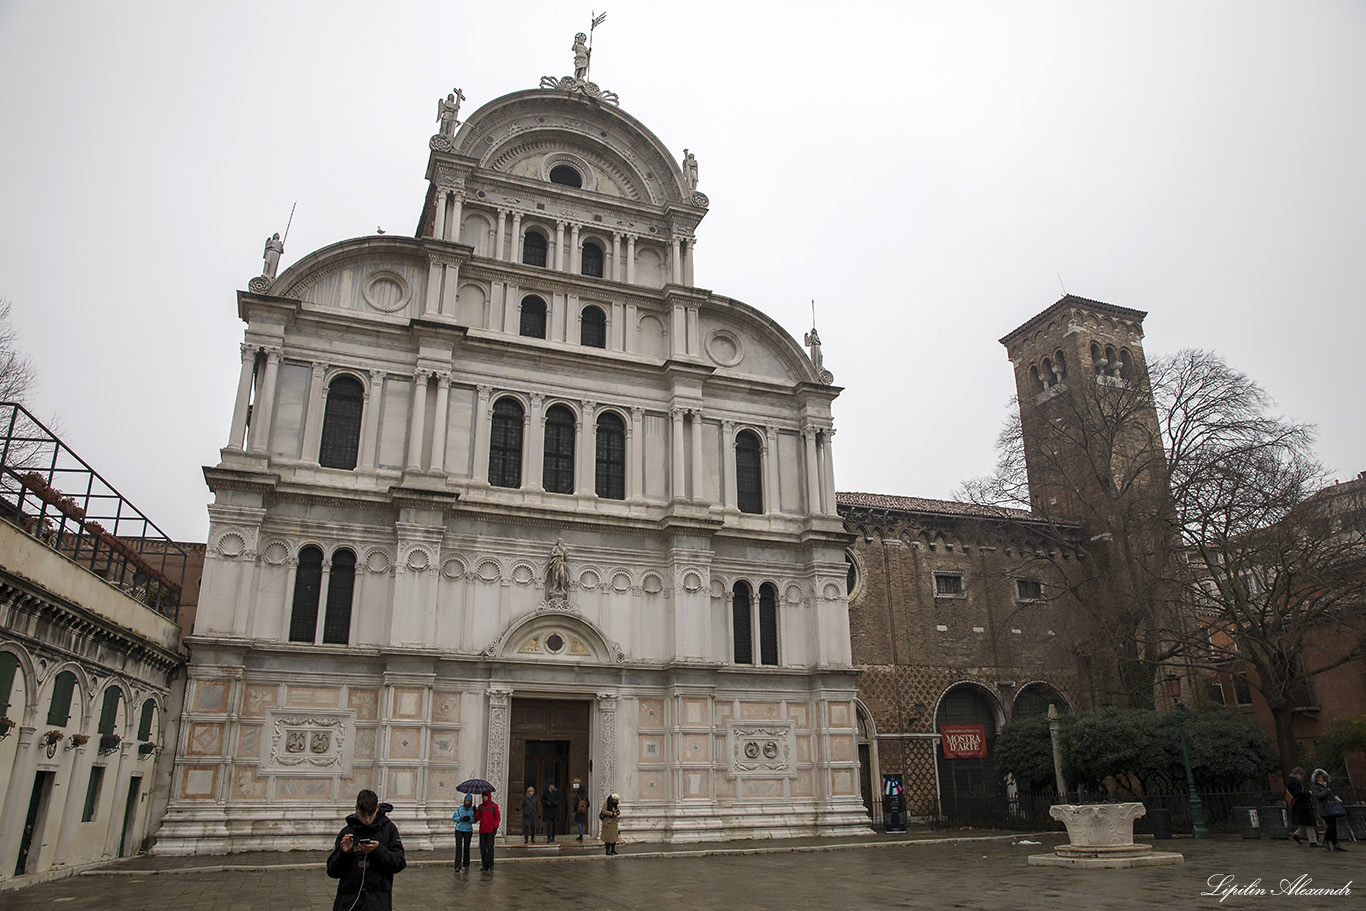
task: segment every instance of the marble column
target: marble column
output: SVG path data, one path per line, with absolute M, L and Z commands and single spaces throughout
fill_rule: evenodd
M 703 430 L 702 413 L 700 409 L 691 409 L 690 413 L 691 433 L 691 500 L 700 501 L 704 499 L 703 482 Z
M 489 450 L 491 438 L 491 412 L 490 405 L 491 387 L 487 385 L 479 385 L 476 389 L 476 401 L 474 425 L 474 465 L 472 483 L 487 485 L 489 474 Z
M 671 436 L 670 440 L 671 460 L 670 496 L 672 500 L 686 499 L 686 482 L 684 472 L 684 444 L 683 435 L 684 411 L 680 408 L 672 408 L 670 412 L 671 424 Z
M 542 490 L 544 485 L 543 479 L 544 459 L 544 424 L 543 411 L 544 395 L 534 393 L 529 396 L 531 406 L 527 420 L 527 432 L 523 435 L 527 442 L 527 456 L 525 460 L 523 475 L 523 487 L 527 489 Z
M 611 257 L 612 255 L 612 268 L 609 274 L 613 280 L 620 282 L 624 280 L 624 272 L 621 261 L 621 246 L 622 234 L 616 231 L 613 235 Z
M 414 384 L 410 417 L 410 433 L 406 469 L 411 470 L 420 470 L 422 445 L 425 434 L 425 416 L 427 388 L 430 372 L 426 370 L 417 370 L 414 375 Z
M 679 238 L 675 237 L 671 240 L 671 281 L 676 284 L 681 283 L 682 276 L 681 261 L 681 244 Z
M 445 473 L 445 463 L 448 427 L 449 397 L 450 386 L 452 377 L 449 373 L 436 373 L 437 387 L 436 409 L 433 438 L 430 451 L 429 468 L 433 473 Z
M 330 585 L 330 574 L 331 566 L 330 559 L 325 559 L 322 564 L 322 575 L 319 590 L 319 597 L 315 615 L 314 632 L 314 644 L 323 644 L 323 639 L 326 608 Z
M 267 357 L 266 368 L 253 415 L 252 450 L 257 452 L 268 453 L 269 442 L 277 378 L 283 352 L 280 346 L 269 346 L 264 349 Z
M 770 425 L 765 428 L 764 454 L 766 458 L 764 485 L 765 495 L 764 499 L 765 513 L 781 513 L 781 506 L 779 476 L 780 467 L 779 456 L 779 432 L 776 426 Z
M 510 704 L 513 692 L 512 688 L 492 686 L 488 691 L 488 723 L 485 771 L 487 779 L 495 788 L 495 794 L 506 794 L 510 743 Z M 508 798 L 504 808 L 504 820 L 510 817 L 512 800 Z
M 821 433 L 822 479 L 822 513 L 833 516 L 837 514 L 836 492 L 833 471 L 833 464 L 832 443 L 835 432 L 834 428 L 827 428 Z
M 564 272 L 566 268 L 565 245 L 564 246 L 565 224 L 563 221 L 556 221 L 555 248 L 553 267 L 556 271 Z
M 500 207 L 497 211 L 497 224 L 493 256 L 494 260 L 503 261 L 505 252 L 505 239 L 507 210 Z
M 628 430 L 627 445 L 627 474 L 626 495 L 628 499 L 637 499 L 644 496 L 644 481 L 642 472 L 644 440 L 643 423 L 643 408 L 633 407 L 631 411 L 631 423 Z
M 737 473 L 735 461 L 735 422 L 726 420 L 722 422 L 723 440 L 722 458 L 723 464 L 723 500 L 725 509 L 729 511 L 738 512 L 737 481 Z
M 595 493 L 595 462 L 596 458 L 595 445 L 596 441 L 595 426 L 596 402 L 584 400 L 580 402 L 581 409 L 576 428 L 576 475 L 575 493 L 580 496 L 587 496 Z
M 523 237 L 521 229 L 521 212 L 514 212 L 512 226 L 512 236 L 509 251 L 511 255 L 509 261 L 514 262 L 521 262 L 523 255 Z
M 258 347 L 254 345 L 241 344 L 241 369 L 227 448 L 238 450 L 245 448 L 245 436 L 252 384 L 254 377 Z
M 370 372 L 370 385 L 363 398 L 363 407 L 364 421 L 362 437 L 360 444 L 359 467 L 363 469 L 371 469 L 375 467 L 379 421 L 385 376 L 383 371 L 374 370 Z
M 594 766 L 597 789 L 597 801 L 599 805 L 606 795 L 616 792 L 617 712 L 620 696 L 615 692 L 599 692 L 597 696 L 598 726 L 599 740 L 596 761 Z
M 448 190 L 443 187 L 437 187 L 435 195 L 435 211 L 433 232 L 432 236 L 440 241 L 445 239 L 446 214 Z
M 286 581 L 283 600 L 283 609 L 281 613 L 283 620 L 280 632 L 280 641 L 285 642 L 290 641 L 290 631 L 292 620 L 293 601 L 299 562 L 296 555 L 292 554 L 287 562 Z
M 631 284 L 635 284 L 636 280 L 635 255 L 635 237 L 628 234 L 627 239 L 626 268 L 626 283 Z
M 570 271 L 574 274 L 580 274 L 582 270 L 581 261 L 580 232 L 580 226 L 574 223 L 571 228 L 570 255 Z
M 807 488 L 807 496 L 806 511 L 808 515 L 820 514 L 820 480 L 816 447 L 816 431 L 810 427 L 802 428 L 804 448 Z
M 447 225 L 447 239 L 457 242 L 461 241 L 462 226 L 461 221 L 462 217 L 463 191 L 455 188 L 451 193 L 451 213 Z
M 314 361 L 312 365 L 312 373 L 305 422 L 302 457 L 303 461 L 316 464 L 319 460 L 320 438 L 326 396 L 323 381 L 327 367 L 326 363 Z

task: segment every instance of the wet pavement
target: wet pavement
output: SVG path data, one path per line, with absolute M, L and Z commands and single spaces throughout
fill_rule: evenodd
M 1302 909 L 1359 908 L 1366 893 L 1366 843 L 1346 843 L 1347 851 L 1330 853 L 1287 842 L 1220 836 L 1205 840 L 1179 838 L 1157 844 L 1157 849 L 1182 852 L 1187 861 L 1182 865 L 1113 870 L 1075 870 L 1028 866 L 1026 858 L 1064 840 L 1061 833 L 1030 835 L 974 832 L 946 833 L 925 830 L 905 836 L 731 842 L 696 845 L 622 845 L 616 858 L 570 844 L 557 849 L 502 846 L 493 871 L 453 872 L 449 853 L 409 852 L 409 868 L 395 878 L 395 909 L 536 909 L 557 906 L 664 911 L 764 911 L 793 908 L 850 911 L 857 909 L 911 908 L 1006 911 L 1010 909 L 1293 908 Z M 321 852 L 292 852 L 183 857 L 139 857 L 71 878 L 0 893 L 0 904 L 8 911 L 77 907 L 116 911 L 181 908 L 187 911 L 299 911 L 331 908 L 336 884 L 324 873 Z M 1344 888 L 1351 894 L 1311 894 L 1313 890 Z M 1232 891 L 1222 898 L 1212 886 L 1220 883 Z

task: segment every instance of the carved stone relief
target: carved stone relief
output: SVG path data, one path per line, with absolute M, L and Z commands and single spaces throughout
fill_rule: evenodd
M 789 721 L 758 724 L 728 722 L 727 729 L 728 776 L 732 778 L 788 778 L 797 776 L 793 759 L 795 738 L 793 723 Z

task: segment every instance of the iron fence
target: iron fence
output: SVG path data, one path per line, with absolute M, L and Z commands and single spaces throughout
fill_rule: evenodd
M 0 404 L 0 516 L 73 562 L 83 566 L 163 616 L 176 619 L 189 556 L 37 418 L 19 404 L 8 402 Z

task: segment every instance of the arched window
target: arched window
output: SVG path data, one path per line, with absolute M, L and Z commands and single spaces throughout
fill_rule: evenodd
M 606 319 L 604 311 L 600 308 L 595 306 L 586 306 L 581 313 L 580 342 L 585 346 L 597 348 L 606 348 Z
M 599 497 L 620 500 L 625 498 L 625 426 L 623 420 L 615 413 L 605 412 L 597 419 L 596 438 L 596 468 L 595 491 Z
M 98 723 L 97 732 L 102 735 L 108 735 L 116 733 L 115 729 L 121 696 L 121 690 L 114 686 L 109 686 L 104 691 L 101 711 Z
M 765 583 L 760 587 L 759 610 L 759 624 L 760 664 L 770 666 L 778 666 L 778 616 L 776 587 L 770 583 Z
M 356 566 L 356 555 L 348 549 L 341 549 L 333 553 L 329 575 L 328 594 L 324 616 L 323 642 L 331 644 L 348 644 L 349 637 Z
M 742 513 L 759 514 L 764 513 L 762 465 L 762 449 L 758 437 L 753 433 L 746 430 L 737 434 L 735 448 L 737 495 L 737 506 Z
M 574 414 L 565 405 L 555 405 L 548 410 L 546 415 L 543 472 L 544 489 L 548 492 L 567 494 L 573 493 L 575 484 L 574 473 L 576 423 Z
M 8 710 L 12 694 L 14 678 L 18 669 L 18 658 L 11 652 L 0 652 L 0 715 L 8 715 Z M 24 717 L 23 712 L 19 712 L 20 718 Z
M 360 382 L 352 376 L 339 375 L 329 385 L 323 421 L 319 454 L 320 466 L 350 470 L 356 467 L 361 429 L 364 391 Z
M 322 574 L 323 551 L 314 546 L 307 546 L 300 551 L 297 565 L 290 623 L 289 640 L 293 642 L 313 642 L 315 638 Z
M 524 337 L 546 338 L 546 304 L 544 300 L 535 296 L 526 296 L 521 302 L 519 334 Z
M 493 407 L 490 452 L 489 483 L 494 487 L 516 488 L 521 486 L 522 455 L 524 412 L 519 402 L 511 397 L 504 397 L 496 401 Z
M 732 606 L 733 622 L 734 662 L 738 664 L 753 664 L 751 591 L 747 583 L 738 581 L 734 586 Z
M 68 723 L 71 712 L 71 703 L 76 682 L 76 676 L 69 671 L 64 671 L 59 674 L 54 682 L 53 692 L 49 707 L 47 724 L 56 727 L 63 727 Z
M 980 728 L 984 738 L 985 756 L 959 756 L 945 758 L 943 740 L 934 748 L 939 771 L 941 797 L 952 819 L 958 809 L 957 798 L 978 799 L 984 796 L 1002 793 L 1004 786 L 1003 780 L 995 771 L 996 712 L 981 692 L 972 686 L 958 685 L 949 690 L 942 699 L 935 718 L 935 733 L 942 732 L 943 725 L 968 725 Z
M 1020 718 L 1047 715 L 1049 704 L 1056 705 L 1059 713 L 1065 715 L 1071 712 L 1070 706 L 1058 691 L 1047 683 L 1031 683 L 1023 688 L 1015 699 L 1012 718 Z
M 557 165 L 551 169 L 549 176 L 550 182 L 575 188 L 582 188 L 582 177 L 576 169 L 566 165 Z
M 142 741 L 150 741 L 156 713 L 156 704 L 154 699 L 147 698 L 142 705 L 137 733 L 137 740 Z
M 581 273 L 585 275 L 600 278 L 604 276 L 604 249 L 595 242 L 589 241 L 582 244 L 581 261 Z
M 1054 373 L 1058 383 L 1065 382 L 1067 377 L 1067 366 L 1063 350 L 1059 349 L 1055 351 L 1053 358 L 1053 365 Z
M 1090 347 L 1094 373 L 1098 376 L 1105 374 L 1107 364 L 1104 353 L 1098 343 L 1093 342 Z
M 548 244 L 545 236 L 534 230 L 528 230 L 525 234 L 523 240 L 523 250 L 522 263 L 530 265 L 545 267 L 547 263 L 547 250 Z

